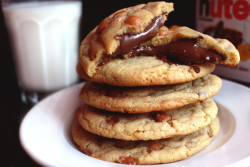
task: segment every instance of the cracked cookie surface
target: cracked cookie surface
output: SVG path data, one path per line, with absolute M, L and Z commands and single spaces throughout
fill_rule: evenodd
M 215 103 L 211 98 L 202 102 L 199 102 L 187 105 L 180 108 L 165 111 L 140 114 L 127 114 L 123 113 L 111 112 L 103 110 L 100 110 L 84 104 L 78 111 L 77 116 L 79 124 L 85 129 L 93 133 L 106 137 L 119 139 L 126 140 L 153 140 L 188 134 L 198 130 L 210 124 L 217 114 L 218 109 Z
M 215 75 L 210 74 L 206 76 L 186 83 L 171 85 L 156 86 L 140 87 L 117 87 L 111 86 L 104 84 L 100 84 L 92 82 L 87 82 L 83 87 L 80 93 L 80 98 L 87 104 L 97 108 L 112 111 L 127 113 L 144 113 L 154 111 L 161 111 L 176 108 L 192 103 L 205 100 L 217 94 L 220 89 L 222 85 L 221 79 Z
M 90 133 L 85 130 L 78 124 L 77 120 L 75 120 L 72 126 L 72 136 L 74 141 L 82 152 L 88 155 L 101 160 L 118 163 L 127 164 L 151 164 L 168 163 L 173 162 L 187 158 L 201 150 L 205 148 L 217 135 L 220 127 L 219 123 L 219 119 L 216 117 L 212 123 L 205 127 L 195 132 L 188 135 L 153 141 L 126 141 L 122 140 L 110 139 L 95 135 Z

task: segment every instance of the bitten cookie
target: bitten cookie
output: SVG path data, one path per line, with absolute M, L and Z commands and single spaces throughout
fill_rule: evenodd
M 191 133 L 200 129 L 210 124 L 217 114 L 218 109 L 215 103 L 212 99 L 208 99 L 208 100 L 187 105 L 180 108 L 159 112 L 155 112 L 143 114 L 129 114 L 110 112 L 102 110 L 97 109 L 87 105 L 83 105 L 77 112 L 77 116 L 79 124 L 85 129 L 93 133 L 106 137 L 119 139 L 126 140 L 154 140 L 171 137 L 179 135 L 185 135 Z
M 138 86 L 157 85 L 174 84 L 186 82 L 202 77 L 210 73 L 214 70 L 214 64 L 225 64 L 229 66 L 236 66 L 239 62 L 239 54 L 236 48 L 228 40 L 222 39 L 216 39 L 186 27 L 176 27 L 168 29 L 166 27 L 162 27 L 157 35 L 153 38 L 136 46 L 129 53 L 110 58 L 103 64 L 95 75 L 91 77 L 86 73 L 86 71 L 80 63 L 78 63 L 77 70 L 80 76 L 88 80 L 120 86 Z
M 160 2 L 150 2 L 146 4 L 140 4 L 135 6 L 122 9 L 112 14 L 106 18 L 96 27 L 92 30 L 82 42 L 80 48 L 80 53 L 79 60 L 84 70 L 88 76 L 94 76 L 107 61 L 112 57 L 116 57 L 117 55 L 126 54 L 138 44 L 150 39 L 154 37 L 158 32 L 159 28 L 163 26 L 167 18 L 166 16 L 173 10 L 173 4 L 162 1 Z
M 95 135 L 88 132 L 81 128 L 81 127 L 76 120 L 73 124 L 72 129 L 72 134 L 74 142 L 76 143 L 80 150 L 86 154 L 95 158 L 111 162 L 126 164 L 149 164 L 168 163 L 184 159 L 196 153 L 206 147 L 217 135 L 219 131 L 219 121 L 217 117 L 211 124 L 200 130 L 188 135 L 153 141 L 129 141 L 110 139 Z
M 220 78 L 214 75 L 209 74 L 207 76 L 185 83 L 173 85 L 156 86 L 138 87 L 119 87 L 111 86 L 104 84 L 100 84 L 92 82 L 86 82 L 82 89 L 80 93 L 80 98 L 87 104 L 97 108 L 112 111 L 127 113 L 144 113 L 154 111 L 162 111 L 180 107 L 192 103 L 205 100 L 217 94 L 223 84 Z

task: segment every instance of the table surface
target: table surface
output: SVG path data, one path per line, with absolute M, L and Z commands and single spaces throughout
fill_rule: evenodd
M 3 166 L 17 167 L 24 166 L 34 166 L 40 166 L 30 158 L 23 149 L 20 144 L 19 139 L 19 127 L 22 120 L 24 116 L 31 107 L 31 105 L 21 103 L 20 90 L 17 83 L 17 79 L 10 47 L 6 29 L 3 20 L 3 15 L 1 9 L 0 18 L 0 48 L 1 52 L 0 71 L 1 80 L 0 85 L 0 97 L 1 105 L 2 109 L 1 124 L 4 130 L 2 134 L 4 150 L 5 155 L 4 159 Z M 96 10 L 96 12 L 104 12 L 102 13 L 94 13 L 97 15 L 92 15 L 92 9 L 96 6 L 96 2 L 91 0 L 85 0 L 83 5 L 84 9 L 83 16 L 93 16 L 91 17 L 85 17 L 82 24 L 86 26 L 82 26 L 85 31 L 81 31 L 81 39 L 99 22 L 103 19 L 102 17 L 115 10 L 123 7 L 133 5 L 131 4 L 118 4 L 115 6 L 110 5 L 109 8 L 104 8 L 107 10 Z M 169 18 L 169 24 L 184 25 L 194 28 L 194 0 L 186 2 L 176 2 L 175 6 L 177 10 L 175 10 L 176 13 L 172 15 L 172 22 Z M 117 3 L 118 1 L 111 0 L 109 1 L 105 1 L 105 4 L 99 5 L 102 6 L 109 4 Z M 144 2 L 146 1 L 134 1 L 133 2 L 134 4 Z M 182 19 L 182 14 L 185 13 L 186 19 Z M 189 9 L 189 12 L 184 11 Z M 131 3 L 132 1 L 125 1 Z M 0 4 L 0 8 L 2 8 L 1 3 Z M 188 4 L 182 4 L 187 2 Z M 189 5 L 190 8 L 186 8 Z M 104 3 L 102 1 L 97 1 Z M 248 86 L 250 84 L 245 84 Z M 178 12 L 178 10 L 182 12 Z

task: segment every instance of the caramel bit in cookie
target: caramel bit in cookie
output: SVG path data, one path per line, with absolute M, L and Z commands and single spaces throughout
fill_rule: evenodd
M 160 29 L 159 32 L 158 32 L 160 36 L 163 36 L 167 34 L 168 33 L 168 29 Z
M 93 153 L 91 156 L 94 158 L 98 159 L 102 159 L 102 156 L 98 153 Z
M 119 121 L 119 117 L 115 115 L 112 115 L 110 119 L 106 120 L 106 121 L 109 125 L 113 125 Z
M 123 14 L 125 16 L 129 13 L 125 11 L 120 11 L 116 13 L 115 13 L 112 18 L 108 19 L 108 18 L 105 19 L 100 22 L 97 28 L 97 32 L 100 33 L 107 27 L 107 25 L 117 18 L 122 16 Z M 132 20 L 131 20 L 132 22 L 134 21 Z
M 173 25 L 169 28 L 169 30 L 173 30 L 179 28 L 181 26 Z
M 127 16 L 128 14 L 128 12 L 124 10 L 123 11 L 119 11 L 114 14 L 113 18 L 121 17 L 123 14 L 123 16 Z
M 153 151 L 155 151 L 160 150 L 164 148 L 164 145 L 158 141 L 151 141 L 148 145 L 147 152 L 150 153 Z
M 126 11 L 120 11 L 116 13 L 115 13 L 112 18 L 107 18 L 101 21 L 98 26 L 97 28 L 97 32 L 100 33 L 105 29 L 108 25 L 109 24 L 116 19 L 122 16 L 122 15 L 125 16 L 129 13 Z M 131 21 L 133 21 L 132 19 Z
M 138 143 L 138 141 L 131 141 L 121 140 L 115 139 L 114 142 L 115 143 L 114 146 L 118 148 L 125 148 L 125 146 L 127 150 L 128 149 L 136 147 Z
M 126 23 L 133 26 L 139 26 L 142 22 L 142 20 L 137 16 L 132 16 L 128 17 L 125 21 L 125 23 Z
M 97 30 L 98 33 L 101 33 L 107 26 L 110 22 L 110 20 L 106 19 L 105 19 L 99 23 Z
M 158 113 L 154 116 L 154 120 L 157 122 L 168 122 L 172 120 L 172 116 L 166 113 Z
M 139 164 L 138 163 L 138 159 L 133 157 L 129 155 L 130 156 L 121 156 L 120 155 L 119 160 L 116 161 L 116 163 L 126 164 L 133 165 Z

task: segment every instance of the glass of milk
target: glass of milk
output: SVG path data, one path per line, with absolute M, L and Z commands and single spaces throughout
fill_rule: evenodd
M 22 101 L 25 102 L 38 103 L 41 94 L 47 94 L 71 85 L 78 81 L 78 77 L 76 71 L 76 66 L 78 58 L 79 36 L 79 30 L 81 14 L 81 1 L 59 0 L 41 0 L 11 1 L 2 0 L 4 19 L 8 30 L 15 62 L 16 70 L 19 83 L 22 90 Z

